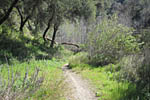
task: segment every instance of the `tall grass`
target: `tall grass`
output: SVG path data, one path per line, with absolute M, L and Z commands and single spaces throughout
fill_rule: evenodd
M 1 65 L 0 70 L 0 100 L 42 100 L 63 100 L 64 98 L 63 94 L 64 92 L 65 86 L 63 80 L 64 79 L 60 67 L 62 66 L 63 62 L 58 61 L 54 59 L 55 60 L 41 60 L 37 61 L 33 60 L 28 62 L 20 63 L 15 63 L 14 65 L 10 65 L 4 64 L 6 65 Z

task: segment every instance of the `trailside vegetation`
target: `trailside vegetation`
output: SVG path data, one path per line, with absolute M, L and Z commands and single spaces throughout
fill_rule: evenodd
M 69 62 L 69 67 L 78 72 L 84 77 L 90 80 L 91 84 L 95 86 L 97 90 L 96 95 L 99 99 L 108 100 L 150 100 L 150 47 L 150 4 L 150 0 L 0 0 L 0 99 L 15 100 L 20 99 L 40 99 L 65 100 L 65 87 L 63 74 L 60 67 L 66 62 Z

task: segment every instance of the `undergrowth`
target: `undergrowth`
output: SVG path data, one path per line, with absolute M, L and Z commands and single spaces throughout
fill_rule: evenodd
M 13 64 L 15 65 L 10 65 L 4 64 L 6 65 L 1 65 L 0 70 L 0 83 L 1 81 L 0 88 L 0 99 L 3 100 L 45 100 L 64 100 L 64 96 L 65 86 L 63 79 L 62 71 L 60 68 L 64 63 L 55 59 L 51 60 L 40 60 L 34 61 L 36 60 L 31 60 L 30 62 L 18 63 Z
M 97 96 L 99 97 L 99 100 L 148 100 L 140 96 L 140 92 L 137 87 L 136 84 L 130 82 L 123 78 L 122 77 L 121 69 L 120 64 L 111 64 L 104 66 L 93 66 L 88 64 L 87 61 L 88 61 L 87 58 L 88 58 L 86 54 L 84 53 L 80 53 L 70 58 L 69 62 L 70 66 L 71 69 L 75 71 L 80 73 L 83 77 L 89 80 L 90 80 L 91 84 L 93 84 L 97 90 L 96 95 Z
M 66 60 L 65 59 L 65 57 L 72 55 L 72 52 L 68 51 L 69 50 L 64 49 L 64 47 L 60 45 L 55 45 L 54 48 L 50 48 L 50 42 L 44 42 L 43 38 L 40 35 L 35 37 L 31 34 L 27 33 L 26 34 L 22 34 L 16 30 L 14 29 L 9 28 L 8 26 L 3 25 L 1 26 L 0 27 L 0 64 L 4 64 L 8 62 L 10 64 L 11 64 L 15 61 L 21 62 L 25 62 L 31 60 L 31 59 L 40 60 L 46 59 L 49 60 L 53 58 L 54 57 L 58 59 Z M 6 60 L 7 58 L 7 62 Z
M 66 58 L 73 54 L 69 51 L 65 49 L 64 48 L 64 47 L 59 45 L 55 45 L 54 48 L 50 48 L 50 43 L 48 42 L 44 42 L 40 35 L 35 37 L 34 38 L 33 34 L 27 33 L 23 34 L 19 32 L 13 28 L 9 27 L 6 25 L 1 25 L 0 28 L 0 100 L 65 100 L 64 95 L 65 89 L 64 78 L 62 74 L 61 66 L 66 62 Z

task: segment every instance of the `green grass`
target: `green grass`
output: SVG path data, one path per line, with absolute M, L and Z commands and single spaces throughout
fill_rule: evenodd
M 116 79 L 116 78 L 118 74 L 119 73 L 112 73 L 111 71 L 107 71 L 107 67 L 110 67 L 111 65 L 106 66 L 102 68 L 103 67 L 98 68 L 94 68 L 88 65 L 86 68 L 86 65 L 88 64 L 80 64 L 78 67 L 76 64 L 76 68 L 74 65 L 73 70 L 78 72 L 85 78 L 89 80 L 90 80 L 90 81 L 95 87 L 97 91 L 97 96 L 99 96 L 99 100 L 129 100 L 131 99 L 127 99 L 136 91 L 136 87 L 133 85 L 127 82 L 118 82 Z
M 5 92 L 9 89 L 5 88 L 8 87 L 9 84 L 11 88 L 10 90 L 11 90 L 10 94 L 15 94 L 15 92 L 18 96 L 14 99 L 16 100 L 19 99 L 30 100 L 65 100 L 64 96 L 65 86 L 63 79 L 64 79 L 61 67 L 61 66 L 65 63 L 58 60 L 54 59 L 52 60 L 33 60 L 29 62 L 19 63 L 14 64 L 16 65 L 9 66 L 5 64 L 6 65 L 1 65 L 0 69 L 1 71 L 0 75 L 2 84 L 1 83 L 0 89 L 2 98 L 3 97 L 6 95 Z M 24 82 L 25 74 L 28 73 L 28 77 L 27 77 L 25 82 Z M 40 70 L 39 71 L 37 75 L 37 77 L 35 77 L 36 75 L 36 69 Z M 11 84 L 11 82 L 13 79 L 15 83 Z M 25 91 L 23 90 L 28 86 L 27 90 Z M 27 93 L 25 95 L 24 91 L 25 92 Z M 2 92 L 4 92 L 4 93 L 3 95 Z M 13 78 L 11 77 L 14 76 Z M 42 81 L 41 83 L 39 82 Z M 24 84 L 24 87 L 23 85 Z
M 26 31 L 25 34 L 22 34 L 16 30 L 6 25 L 1 25 L 0 28 L 0 81 L 0 100 L 2 99 L 6 99 L 7 95 L 10 100 L 63 100 L 65 99 L 63 95 L 64 95 L 66 85 L 64 83 L 64 79 L 61 67 L 72 53 L 64 48 L 64 47 L 59 45 L 55 45 L 54 48 L 50 48 L 50 42 L 47 41 L 46 44 L 40 35 L 36 36 L 36 37 Z
M 131 98 L 135 97 L 134 96 L 136 91 L 136 86 L 124 80 L 120 77 L 120 69 L 119 65 L 110 64 L 106 66 L 101 66 L 97 67 L 87 64 L 88 60 L 87 61 L 87 55 L 84 53 L 82 53 L 72 56 L 69 61 L 70 67 L 72 70 L 77 72 L 81 74 L 82 76 L 90 81 L 96 89 L 96 94 L 99 98 L 99 100 L 136 100 Z

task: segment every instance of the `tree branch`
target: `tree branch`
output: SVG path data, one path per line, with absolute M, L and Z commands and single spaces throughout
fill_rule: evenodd
M 17 3 L 19 0 L 14 0 L 14 2 L 13 2 L 8 10 L 4 16 L 4 18 L 3 16 L 0 20 L 0 25 L 4 23 L 9 17 L 9 16 L 12 11 L 14 7 Z
M 20 10 L 18 6 L 16 6 L 16 8 L 21 18 L 21 20 L 23 20 L 23 16 L 21 11 Z
M 30 18 L 31 14 L 28 15 L 25 19 L 25 21 L 23 15 L 21 11 L 18 6 L 16 8 L 19 14 L 21 19 L 20 26 L 20 30 L 22 33 L 23 29 L 24 25 L 25 25 L 29 18 Z

